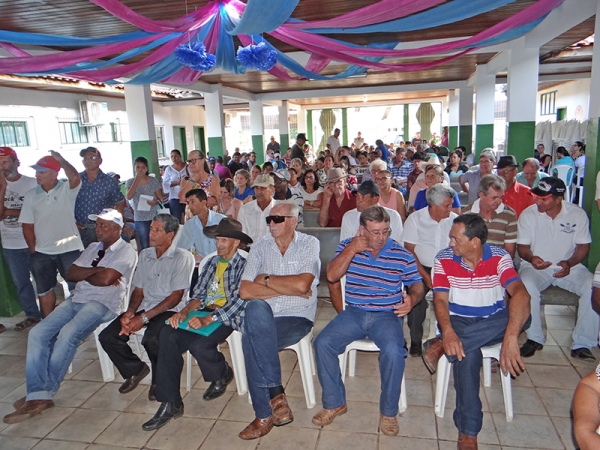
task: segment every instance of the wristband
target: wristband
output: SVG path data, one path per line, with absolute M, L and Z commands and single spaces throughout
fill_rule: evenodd
M 264 284 L 267 288 L 268 286 L 268 282 L 270 278 L 270 275 L 266 275 L 264 278 Z

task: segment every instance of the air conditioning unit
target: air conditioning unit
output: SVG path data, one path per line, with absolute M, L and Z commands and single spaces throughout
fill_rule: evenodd
M 80 101 L 80 109 L 81 125 L 86 126 L 95 126 L 109 123 L 108 107 L 106 102 L 101 102 L 85 101 Z

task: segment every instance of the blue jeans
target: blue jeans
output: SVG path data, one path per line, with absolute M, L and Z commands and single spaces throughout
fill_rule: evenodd
M 115 318 L 116 314 L 99 302 L 75 303 L 69 298 L 62 303 L 49 315 L 29 331 L 26 361 L 26 372 L 27 400 L 49 400 L 56 394 L 80 343 L 96 329 L 101 324 Z
M 301 317 L 274 317 L 272 310 L 268 303 L 263 300 L 249 300 L 245 310 L 244 327 L 242 338 L 242 342 L 250 394 L 252 399 L 252 404 L 257 418 L 264 419 L 271 416 L 269 388 L 282 386 L 280 362 L 278 352 L 282 349 L 298 342 L 311 330 L 313 323 L 308 319 Z
M 135 228 L 137 237 L 139 240 L 139 246 L 140 250 L 150 247 L 149 240 L 149 233 L 150 229 L 151 221 L 135 221 Z
M 41 319 L 42 315 L 36 300 L 36 296 L 31 282 L 29 266 L 30 262 L 30 253 L 28 248 L 23 249 L 3 249 L 5 260 L 10 272 L 12 280 L 16 288 L 18 300 L 27 317 L 32 318 Z
M 509 309 L 505 308 L 486 318 L 466 317 L 455 315 L 450 316 L 451 325 L 461 342 L 466 356 L 459 362 L 455 355 L 447 358 L 453 365 L 454 386 L 456 391 L 456 408 L 453 416 L 455 424 L 460 433 L 471 436 L 477 436 L 481 429 L 483 420 L 482 405 L 479 397 L 480 379 L 480 371 L 482 364 L 482 359 L 481 347 L 502 343 L 509 320 Z M 530 317 L 524 327 L 529 327 Z
M 354 341 L 367 338 L 371 339 L 380 349 L 379 362 L 381 379 L 380 411 L 384 416 L 393 417 L 397 415 L 402 377 L 404 373 L 406 351 L 404 347 L 403 319 L 395 315 L 393 311 L 366 311 L 349 305 L 345 310 L 341 312 L 323 329 L 314 342 L 319 381 L 322 387 L 322 401 L 324 409 L 335 409 L 346 404 L 345 388 L 341 378 L 338 355 L 343 353 L 347 345 Z
M 170 199 L 169 202 L 169 206 L 170 214 L 174 216 L 181 224 L 182 220 L 182 217 L 185 210 L 185 204 L 180 203 L 179 199 Z

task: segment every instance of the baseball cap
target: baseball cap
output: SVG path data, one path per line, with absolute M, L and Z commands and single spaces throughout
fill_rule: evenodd
M 356 191 L 362 195 L 365 195 L 380 196 L 380 191 L 378 186 L 371 180 L 367 180 L 363 182 L 360 185 Z
M 272 177 L 268 174 L 261 174 L 256 177 L 252 185 L 254 187 L 263 187 L 274 186 L 274 182 L 273 177 Z
M 80 157 L 85 157 L 83 156 L 87 153 L 91 153 L 95 156 L 97 156 L 101 158 L 101 155 L 98 149 L 94 147 L 88 147 L 86 148 L 81 150 L 79 154 L 80 154 Z
M 117 224 L 122 228 L 124 224 L 123 218 L 120 212 L 114 209 L 104 209 L 98 214 L 92 214 L 88 215 L 88 218 L 93 221 L 95 221 L 99 218 L 104 220 L 111 221 Z
M 208 161 L 211 162 L 216 162 L 216 158 L 212 156 L 208 158 Z
M 55 158 L 51 156 L 46 156 L 38 160 L 37 164 L 30 166 L 37 171 L 42 172 L 49 170 L 60 171 L 61 167 L 59 162 Z
M 566 190 L 566 186 L 564 182 L 559 178 L 550 177 L 546 177 L 540 181 L 536 187 L 531 190 L 531 193 L 539 197 L 547 197 L 551 195 L 555 195 L 564 197 L 564 194 Z
M 0 147 L 0 157 L 3 157 L 10 156 L 16 159 L 17 159 L 17 157 L 16 153 L 12 148 L 8 147 Z
M 291 176 L 287 169 L 278 169 L 277 171 L 273 172 L 270 173 L 275 176 L 276 176 L 281 179 L 285 179 L 286 181 L 290 181 L 291 177 Z

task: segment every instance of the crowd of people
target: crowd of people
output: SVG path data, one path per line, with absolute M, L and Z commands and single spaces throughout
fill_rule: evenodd
M 54 406 L 53 400 L 80 343 L 101 325 L 99 341 L 125 381 L 119 386 L 120 393 L 132 392 L 147 375 L 152 376 L 148 399 L 159 403 L 155 416 L 140 427 L 152 431 L 183 415 L 184 406 L 179 387 L 184 352 L 191 352 L 209 386 L 202 397 L 206 402 L 222 396 L 236 375 L 217 347 L 234 331 L 240 331 L 254 418 L 238 437 L 252 440 L 294 420 L 282 384 L 278 351 L 303 339 L 313 328 L 317 306 L 317 287 L 321 275 L 320 242 L 304 228 L 307 211 L 313 210 L 319 227 L 340 227 L 340 243 L 326 270 L 330 298 L 337 315 L 313 341 L 323 406 L 311 422 L 324 427 L 348 411 L 338 357 L 352 341 L 370 338 L 380 350 L 381 390 L 379 428 L 386 435 L 398 435 L 398 405 L 406 355 L 420 357 L 432 375 L 444 354 L 452 362 L 457 398 L 455 415 L 459 449 L 476 449 L 483 416 L 479 393 L 480 347 L 502 343 L 499 369 L 516 377 L 524 370 L 524 359 L 544 349 L 545 337 L 541 322 L 541 292 L 553 284 L 580 296 L 570 356 L 594 361 L 591 349 L 598 345 L 600 298 L 600 266 L 593 275 L 582 263 L 589 254 L 591 239 L 588 217 L 581 208 L 564 197 L 568 186 L 585 165 L 584 145 L 580 142 L 550 166 L 542 145 L 521 164 L 512 156 L 497 157 L 492 148 L 481 151 L 476 165 L 461 146 L 453 149 L 419 140 L 388 147 L 379 139 L 370 147 L 359 133 L 350 146 L 341 145 L 337 128 L 317 156 L 301 132 L 283 157 L 274 136 L 266 149 L 266 162 L 258 165 L 255 152 L 211 157 L 196 149 L 183 158 L 179 150 L 171 151 L 171 165 L 161 167 L 161 180 L 149 173 L 149 162 L 143 157 L 134 158 L 135 177 L 120 185 L 118 174 L 103 172 L 101 151 L 91 146 L 80 151 L 85 169 L 81 174 L 55 150 L 35 163 L 36 178 L 20 175 L 18 155 L 12 148 L 0 147 L 0 230 L 4 255 L 26 317 L 15 329 L 30 328 L 26 363 L 27 395 L 14 403 L 15 411 L 3 417 L 5 423 L 20 423 Z M 428 291 L 432 290 L 439 335 L 422 342 Z M 128 339 L 140 333 L 151 366 L 132 351 Z M 56 307 L 57 273 L 68 282 L 70 295 Z M 572 163 L 573 177 L 564 181 L 553 170 Z M 402 326 L 406 316 L 411 339 L 404 338 Z M 583 389 L 600 389 L 591 378 Z M 524 330 L 528 339 L 519 347 L 518 336 Z M 62 169 L 67 179 L 57 178 Z

